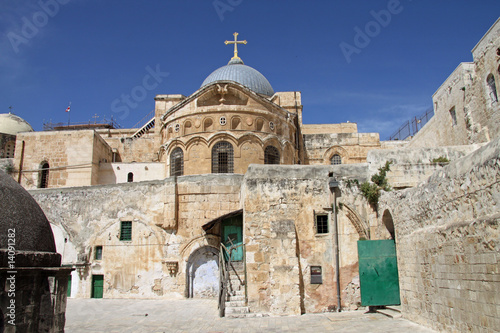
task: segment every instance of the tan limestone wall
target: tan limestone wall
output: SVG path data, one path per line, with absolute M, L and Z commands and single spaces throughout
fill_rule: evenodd
M 384 166 L 387 161 L 392 162 L 390 166 L 390 170 L 386 175 L 390 185 L 394 188 L 400 188 L 413 187 L 426 180 L 437 170 L 438 170 L 448 163 L 434 163 L 433 160 L 440 157 L 445 157 L 450 161 L 454 161 L 478 149 L 482 145 L 471 145 L 428 148 L 412 148 L 396 149 L 374 150 L 369 152 L 367 158 L 370 176 L 379 172 L 378 169 Z
M 340 123 L 338 124 L 303 124 L 301 127 L 302 134 L 306 135 L 309 134 L 327 134 L 350 133 L 357 133 L 357 123 Z
M 332 208 L 333 198 L 329 188 L 330 172 L 332 177 L 351 176 L 365 180 L 366 166 L 266 166 L 252 165 L 246 175 L 243 188 L 244 198 L 244 208 L 245 242 L 247 246 L 247 258 L 249 305 L 251 312 L 260 312 L 278 315 L 333 311 L 337 308 L 334 245 L 334 228 Z M 355 287 L 358 274 L 356 242 L 359 238 L 358 232 L 345 212 L 338 213 L 340 246 L 340 280 L 342 296 L 342 307 L 347 308 L 356 307 L 359 300 L 359 281 Z M 315 214 L 326 214 L 329 220 L 328 233 L 317 235 L 315 227 Z M 322 284 L 311 284 L 311 266 L 322 266 Z M 367 205 L 361 199 L 358 206 L 346 199 L 354 210 Z
M 327 165 L 331 163 L 332 156 L 336 154 L 341 156 L 342 164 L 361 163 L 366 162 L 366 158 L 369 151 L 376 149 L 380 149 L 379 133 L 337 133 L 335 134 L 308 134 L 303 136 L 306 155 L 306 164 L 313 165 Z
M 228 83 L 204 87 L 188 98 L 175 105 L 168 104 L 165 98 L 156 97 L 156 113 L 166 112 L 162 118 L 160 127 L 162 148 L 160 159 L 167 163 L 167 170 L 170 175 L 170 154 L 176 148 L 181 148 L 184 154 L 184 175 L 206 174 L 211 173 L 212 148 L 218 141 L 227 141 L 233 146 L 234 156 L 234 173 L 244 174 L 251 163 L 264 164 L 264 150 L 268 145 L 272 145 L 280 151 L 280 164 L 292 164 L 296 162 L 295 142 L 296 138 L 296 116 L 285 109 L 235 83 Z
M 186 293 L 186 267 L 189 256 L 202 246 L 211 246 L 217 248 L 221 238 L 216 234 L 205 234 L 202 225 L 220 216 L 240 208 L 242 175 L 209 175 L 204 177 L 186 176 L 158 181 L 139 182 L 100 186 L 67 188 L 61 189 L 37 189 L 30 192 L 43 209 L 55 232 L 56 243 L 62 255 L 64 264 L 75 265 L 80 268 L 74 278 L 73 296 L 87 298 L 91 296 L 91 287 L 92 275 L 104 275 L 104 298 L 183 298 Z M 132 241 L 120 241 L 120 221 L 132 221 Z M 168 269 L 168 261 L 177 263 L 178 271 L 172 275 Z M 102 260 L 95 259 L 95 246 L 102 246 Z
M 54 131 L 22 133 L 18 134 L 17 139 L 16 147 L 22 147 L 22 141 L 25 141 L 25 146 L 22 169 L 21 185 L 28 189 L 37 188 L 39 181 L 39 174 L 38 169 L 43 161 L 48 162 L 50 167 L 49 174 L 49 187 L 83 186 L 92 184 L 92 172 L 93 168 L 95 135 L 93 130 L 84 130 L 80 131 Z M 16 149 L 14 165 L 18 171 L 22 149 Z M 13 175 L 17 181 L 17 172 Z
M 469 94 L 475 98 L 471 98 L 470 116 L 473 129 L 471 133 L 471 139 L 474 143 L 480 140 L 486 141 L 500 137 L 500 56 L 498 52 L 500 45 L 500 19 L 498 19 L 489 30 L 472 50 L 476 72 L 474 84 Z M 491 73 L 495 79 L 496 90 L 498 101 L 494 102 L 487 84 L 487 78 Z
M 489 144 L 437 171 L 428 180 L 418 187 L 383 195 L 379 207 L 379 217 L 390 213 L 395 227 L 403 316 L 411 320 L 442 331 L 497 331 L 500 326 L 498 311 L 500 304 L 500 258 L 498 254 L 500 243 L 500 195 L 500 140 L 496 139 Z
M 464 145 L 471 143 L 468 138 L 468 131 L 470 131 L 470 120 L 467 120 L 469 102 L 466 98 L 473 82 L 474 72 L 474 64 L 470 63 L 461 63 L 455 70 L 436 91 L 433 96 L 434 115 L 431 119 L 414 137 L 408 145 L 408 148 Z M 450 111 L 455 110 L 456 123 L 454 123 Z

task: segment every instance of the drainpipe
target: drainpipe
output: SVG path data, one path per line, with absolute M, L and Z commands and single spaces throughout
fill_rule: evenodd
M 21 182 L 22 170 L 24 158 L 25 145 L 25 141 L 24 140 L 22 141 L 21 154 L 19 166 L 18 177 L 18 183 L 20 184 Z
M 339 188 L 339 182 L 335 179 L 331 179 L 329 182 L 330 189 L 333 194 L 333 205 L 332 209 L 334 216 L 334 239 L 335 261 L 335 276 L 336 280 L 337 302 L 337 312 L 341 312 L 340 284 L 339 249 L 338 227 L 337 214 L 337 192 Z

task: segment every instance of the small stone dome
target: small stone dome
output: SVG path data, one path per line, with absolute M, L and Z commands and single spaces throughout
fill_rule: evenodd
M 20 132 L 32 132 L 34 131 L 30 124 L 23 119 L 11 113 L 5 114 L 0 114 L 0 133 L 15 135 Z
M 31 195 L 10 176 L 0 170 L 0 210 L 1 214 L 0 221 L 0 250 L 4 250 L 8 248 L 8 234 L 15 234 L 15 244 L 12 244 L 15 251 L 48 252 L 55 253 L 56 249 L 53 233 L 48 220 L 40 207 Z M 12 229 L 14 229 L 15 233 L 11 233 Z
M 201 88 L 217 81 L 234 81 L 241 84 L 254 92 L 268 96 L 274 95 L 274 91 L 268 80 L 258 71 L 251 67 L 244 65 L 242 59 L 232 59 L 227 65 L 219 68 L 210 74 L 202 83 Z

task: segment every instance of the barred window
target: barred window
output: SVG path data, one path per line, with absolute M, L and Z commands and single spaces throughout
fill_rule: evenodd
M 316 233 L 319 234 L 323 234 L 328 233 L 328 215 L 316 215 L 316 219 L 315 223 L 316 227 Z
M 233 160 L 233 148 L 230 143 L 225 141 L 221 141 L 214 146 L 212 150 L 212 173 L 234 173 Z
M 265 159 L 265 164 L 280 164 L 280 156 L 279 151 L 276 147 L 272 146 L 267 146 L 265 149 L 264 155 Z
M 39 179 L 39 188 L 47 188 L 49 183 L 49 164 L 46 162 L 42 162 L 41 166 L 40 164 Z
M 123 221 L 121 222 L 120 231 L 120 241 L 131 241 L 132 239 L 132 222 L 130 221 Z
M 170 176 L 182 176 L 183 174 L 183 152 L 181 148 L 177 147 L 172 152 L 170 156 Z
M 337 165 L 342 164 L 342 160 L 340 155 L 336 154 L 332 156 L 331 160 L 331 164 L 333 165 Z

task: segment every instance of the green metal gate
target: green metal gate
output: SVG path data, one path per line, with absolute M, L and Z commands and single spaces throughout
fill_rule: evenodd
M 400 296 L 398 272 L 397 264 L 396 249 L 394 240 L 364 240 L 358 242 L 359 271 L 361 294 L 361 302 L 362 306 L 400 305 Z

